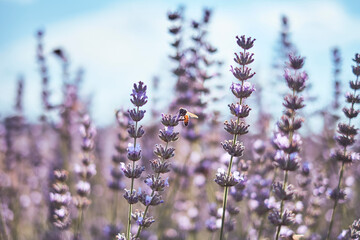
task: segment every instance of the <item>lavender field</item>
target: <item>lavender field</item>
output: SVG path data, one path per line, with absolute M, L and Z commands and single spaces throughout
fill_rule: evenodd
M 181 239 L 259 240 L 272 239 L 345 240 L 360 239 L 360 141 L 358 135 L 360 124 L 360 34 L 353 26 L 360 25 L 359 4 L 351 1 L 306 1 L 290 3 L 274 1 L 274 5 L 262 1 L 249 3 L 245 1 L 225 3 L 154 1 L 154 6 L 140 1 L 117 3 L 101 14 L 100 3 L 82 1 L 71 3 L 67 9 L 40 0 L 4 1 L 0 5 L 0 19 L 6 20 L 0 26 L 4 33 L 0 40 L 0 52 L 4 53 L 0 65 L 0 240 L 85 240 L 89 239 L 120 240 L 140 239 L 159 240 Z M 65 23 L 49 23 L 63 14 L 74 14 L 75 18 L 67 18 Z M 92 9 L 91 18 L 84 17 L 84 8 Z

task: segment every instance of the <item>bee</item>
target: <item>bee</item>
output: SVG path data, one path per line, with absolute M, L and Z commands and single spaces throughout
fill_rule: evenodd
M 190 112 L 186 109 L 185 108 L 181 108 L 180 107 L 179 112 L 180 121 L 183 121 L 184 126 L 188 126 L 190 118 L 196 118 L 197 120 L 198 116 Z

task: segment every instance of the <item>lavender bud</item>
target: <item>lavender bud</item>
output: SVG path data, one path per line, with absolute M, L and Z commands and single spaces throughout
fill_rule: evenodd
M 139 85 L 135 84 L 134 85 L 133 93 L 131 94 L 132 98 L 131 101 L 135 106 L 140 107 L 146 104 L 147 102 L 148 97 L 146 95 L 147 86 L 142 82 L 141 81 L 137 84 Z
M 280 121 L 277 124 L 277 125 L 282 132 L 287 134 L 291 131 L 295 131 L 301 128 L 303 120 L 302 118 L 295 118 L 293 123 L 291 124 L 290 125 L 290 121 L 289 117 L 285 116 L 282 116 Z
M 139 201 L 145 206 L 150 206 L 148 205 L 154 206 L 158 205 L 164 202 L 161 197 L 162 196 L 156 193 L 153 197 L 147 194 L 143 191 L 142 193 L 140 189 L 140 193 L 138 193 L 139 197 Z
M 181 26 L 177 26 L 179 27 L 171 27 L 169 28 L 169 32 L 172 34 L 178 34 L 181 30 Z
M 170 163 L 166 161 L 162 162 L 158 159 L 153 159 L 155 160 L 151 160 L 150 163 L 151 166 L 153 171 L 156 173 L 163 173 L 161 174 L 165 173 L 170 172 Z
M 139 144 L 136 144 L 136 146 L 134 149 L 134 145 L 131 143 L 128 144 L 127 153 L 128 151 L 127 155 L 128 159 L 132 161 L 136 161 L 140 160 L 141 156 L 141 148 Z
M 144 135 L 145 131 L 143 129 L 141 125 L 137 130 L 136 132 L 135 127 L 134 125 L 130 125 L 128 129 L 129 136 L 133 138 L 140 138 Z
M 168 15 L 168 19 L 173 21 L 174 20 L 180 19 L 181 17 L 181 15 L 179 13 L 175 12 L 171 13 L 173 12 L 169 12 Z
M 94 147 L 94 143 L 92 139 L 85 137 L 85 139 L 84 137 L 81 145 L 82 149 L 82 150 L 86 152 L 87 151 L 91 151 Z
M 230 88 L 233 94 L 238 98 L 246 98 L 250 96 L 255 90 L 255 88 L 251 83 L 247 82 L 243 82 L 243 84 L 237 83 L 232 83 L 231 87 Z
M 214 232 L 218 230 L 219 228 L 217 224 L 217 219 L 213 216 L 211 217 L 205 221 L 206 229 L 211 232 Z
M 275 158 L 274 156 L 275 166 L 276 166 L 283 170 L 292 171 L 296 171 L 299 167 L 300 157 L 299 157 L 297 152 L 291 153 L 290 155 L 286 154 L 285 153 L 284 151 L 280 150 L 279 149 L 276 153 Z
M 238 135 L 242 135 L 248 133 L 248 127 L 251 125 L 246 125 L 245 122 L 243 122 L 237 123 L 236 121 L 232 120 L 230 120 L 230 123 L 227 121 L 224 122 L 225 127 L 224 128 L 226 131 L 233 135 L 235 134 Z
M 230 186 L 234 186 L 240 183 L 245 181 L 244 176 L 242 175 L 237 171 L 234 172 L 229 175 L 226 173 L 224 169 L 220 168 L 218 168 L 215 180 L 215 182 L 219 185 L 223 187 Z
M 354 90 L 359 90 L 360 88 L 360 81 L 350 81 L 350 88 Z
M 162 114 L 162 117 L 161 122 L 164 126 L 171 127 L 177 126 L 179 122 L 178 120 L 178 116 L 173 116 L 166 114 Z
M 354 75 L 359 76 L 360 76 L 360 66 L 352 66 L 352 70 Z
M 90 185 L 91 184 L 85 181 L 79 181 L 76 185 L 77 192 L 80 196 L 84 197 L 90 194 L 90 189 L 91 189 Z
M 305 71 L 298 74 L 292 75 L 288 69 L 285 69 L 284 77 L 287 83 L 289 88 L 294 91 L 299 92 L 303 91 L 305 88 L 305 83 L 308 79 L 308 76 L 306 72 Z
M 356 53 L 355 56 L 356 57 L 352 60 L 354 61 L 358 64 L 360 64 L 360 54 Z
M 179 136 L 179 132 L 174 132 L 174 127 L 170 126 L 171 127 L 166 127 L 165 125 L 165 128 L 159 132 L 159 138 L 165 142 L 168 143 L 168 142 L 172 142 L 178 140 Z
M 346 101 L 349 103 L 360 103 L 360 96 L 359 94 L 355 96 L 354 94 L 347 92 L 345 96 L 346 97 Z M 360 66 L 359 67 L 360 69 Z
M 350 227 L 351 237 L 353 239 L 360 239 L 360 219 L 356 220 L 355 220 Z M 360 60 L 359 61 L 360 63 Z
M 281 219 L 279 211 L 275 210 L 274 210 L 269 214 L 268 218 L 273 225 L 278 226 L 287 226 L 292 225 L 295 221 L 295 214 L 290 211 L 291 210 L 285 209 L 285 210 Z
M 356 118 L 360 111 L 360 110 L 356 110 L 353 108 L 347 109 L 349 108 L 344 107 L 343 110 L 344 114 L 345 112 L 346 117 L 352 119 L 352 118 Z
M 357 128 L 356 130 L 355 126 L 351 126 L 347 124 L 341 123 L 339 123 L 338 126 L 338 131 L 340 134 L 349 135 L 356 135 L 357 133 Z
M 300 56 L 290 55 L 289 54 L 289 59 L 290 61 L 289 66 L 293 69 L 298 70 L 296 69 L 301 69 L 303 67 L 305 58 Z
M 155 147 L 154 154 L 160 158 L 165 160 L 170 158 L 174 156 L 174 153 L 175 149 L 173 148 L 167 148 L 165 151 L 165 149 L 161 144 L 159 145 L 155 145 Z
M 328 194 L 330 198 L 331 199 L 335 201 L 344 200 L 345 200 L 346 196 L 346 194 L 344 190 L 338 188 L 334 188 L 336 189 L 330 190 L 329 189 Z
M 133 190 L 132 194 L 130 194 L 130 190 L 125 189 L 125 193 L 124 193 L 123 197 L 127 200 L 128 204 L 134 204 L 138 202 L 138 198 L 136 190 Z
M 127 178 L 140 178 L 141 175 L 144 170 L 145 172 L 145 167 L 143 166 L 136 165 L 134 169 L 132 168 L 131 164 L 129 164 L 126 166 L 123 162 L 121 163 L 120 164 L 120 168 L 124 174 Z
M 71 196 L 70 192 L 62 193 L 54 193 L 50 192 L 49 194 L 50 198 L 50 202 L 56 206 L 60 206 L 67 205 L 69 204 L 71 200 Z
M 228 152 L 228 154 L 235 157 L 239 157 L 243 155 L 244 147 L 239 141 L 236 141 L 234 145 L 233 142 L 233 140 L 229 140 L 229 141 L 222 142 L 221 144 L 224 150 Z
M 230 109 L 231 113 L 232 114 L 238 118 L 244 118 L 248 116 L 251 109 L 248 105 L 241 105 L 232 103 L 228 105 Z
M 237 36 L 236 35 L 237 43 L 242 49 L 247 50 L 253 47 L 254 41 L 257 39 L 251 39 L 251 37 L 248 37 L 246 40 L 244 35 L 243 34 L 240 38 Z
M 55 169 L 54 174 L 55 179 L 61 182 L 65 182 L 66 181 L 68 176 L 68 172 L 65 170 L 56 170 Z
M 255 71 L 254 73 L 251 73 L 251 68 L 245 67 L 244 66 L 244 70 L 239 69 L 241 68 L 235 67 L 235 70 L 231 65 L 231 69 L 230 70 L 234 76 L 236 78 L 240 81 L 244 81 L 249 79 L 253 77 L 255 75 Z
M 287 188 L 283 189 L 283 184 L 279 182 L 277 182 L 273 184 L 273 192 L 274 192 L 276 197 L 280 200 L 292 200 L 293 196 L 295 192 L 295 190 L 294 186 L 290 184 L 285 187 Z
M 157 191 L 160 192 L 165 190 L 166 189 L 164 188 L 169 186 L 168 179 L 167 177 L 165 180 L 160 179 L 162 178 L 160 177 L 156 177 L 153 175 L 149 175 L 144 181 L 153 191 Z
M 277 148 L 282 150 L 285 152 L 291 154 L 289 153 L 299 152 L 300 147 L 302 143 L 302 141 L 299 134 L 294 134 L 292 138 L 291 145 L 287 136 L 283 136 L 283 135 L 278 133 L 273 140 L 273 141 Z
M 355 140 L 353 135 L 349 136 L 345 135 L 339 135 L 341 136 L 336 136 L 335 139 L 339 145 L 343 146 L 344 147 L 350 146 L 350 145 L 354 144 Z
M 69 191 L 69 187 L 65 184 L 62 182 L 55 182 L 52 186 L 53 190 L 57 193 L 62 194 L 64 194 Z
M 296 94 L 295 96 L 288 94 L 290 95 L 285 96 L 284 98 L 285 102 L 283 103 L 283 107 L 284 106 L 289 109 L 295 110 L 303 108 L 305 105 L 303 103 L 304 99 L 301 95 L 301 97 L 298 97 Z
M 254 54 L 252 53 L 247 52 L 244 54 L 243 52 L 239 52 L 240 56 L 236 53 L 235 54 L 236 57 L 234 59 L 235 62 L 241 65 L 246 65 L 251 64 L 254 60 L 253 58 Z
M 144 218 L 144 212 L 137 210 L 132 214 L 132 218 L 136 221 L 138 225 L 144 228 L 148 228 L 155 221 L 153 217 L 148 217 Z
M 145 110 L 141 110 L 133 109 L 132 110 L 128 110 L 128 112 L 130 116 L 130 117 L 133 121 L 137 122 L 142 120 L 146 111 Z

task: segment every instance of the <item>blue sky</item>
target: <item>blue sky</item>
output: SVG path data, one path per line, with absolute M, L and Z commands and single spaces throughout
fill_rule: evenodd
M 40 112 L 40 83 L 35 57 L 35 31 L 40 28 L 45 30 L 45 50 L 48 54 L 56 47 L 62 46 L 69 52 L 73 73 L 80 66 L 86 70 L 82 93 L 93 96 L 93 112 L 99 123 L 112 123 L 114 109 L 130 104 L 128 99 L 132 83 L 140 80 L 150 84 L 153 75 L 160 75 L 163 88 L 171 88 L 174 79 L 169 73 L 169 69 L 172 65 L 167 57 L 171 50 L 169 43 L 171 39 L 167 33 L 168 24 L 166 16 L 167 10 L 174 10 L 181 4 L 186 6 L 186 15 L 190 18 L 199 18 L 203 7 L 211 7 L 214 11 L 214 16 L 210 25 L 210 40 L 219 50 L 218 57 L 224 61 L 223 80 L 225 85 L 230 85 L 233 79 L 228 70 L 233 58 L 233 52 L 236 51 L 235 36 L 244 34 L 256 37 L 254 69 L 257 73 L 257 79 L 265 87 L 264 92 L 271 92 L 270 83 L 274 77 L 271 67 L 272 59 L 275 55 L 275 46 L 279 37 L 280 19 L 283 14 L 289 16 L 292 39 L 301 54 L 307 57 L 306 68 L 309 73 L 314 93 L 319 96 L 318 107 L 326 105 L 332 94 L 332 70 L 330 49 L 337 45 L 340 49 L 343 60 L 342 78 L 345 85 L 352 77 L 350 66 L 355 52 L 360 52 L 360 1 L 303 1 L 240 1 L 236 0 L 222 1 L 144 1 L 114 1 L 66 0 L 60 1 L 38 0 L 0 0 L 0 115 L 11 114 L 15 93 L 15 84 L 17 76 L 21 73 L 25 78 L 25 111 L 34 119 Z M 60 68 L 55 60 L 49 57 L 52 90 L 58 89 L 60 81 Z

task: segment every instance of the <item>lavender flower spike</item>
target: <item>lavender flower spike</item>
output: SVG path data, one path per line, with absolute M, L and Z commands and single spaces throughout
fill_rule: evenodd
M 232 172 L 233 157 L 240 157 L 243 155 L 244 147 L 238 140 L 239 135 L 247 134 L 249 125 L 245 124 L 244 120 L 249 114 L 251 110 L 249 106 L 244 104 L 244 102 L 252 93 L 255 89 L 253 85 L 247 81 L 256 74 L 247 66 L 254 61 L 252 56 L 255 55 L 246 51 L 253 47 L 255 39 L 249 38 L 246 39 L 244 35 L 240 37 L 237 37 L 237 44 L 244 50 L 238 54 L 236 52 L 234 60 L 240 67 L 231 67 L 231 71 L 235 77 L 241 82 L 237 83 L 232 83 L 230 89 L 233 94 L 238 100 L 236 103 L 232 103 L 228 105 L 231 113 L 235 118 L 236 120 L 225 121 L 225 130 L 233 136 L 231 140 L 227 140 L 221 143 L 222 147 L 229 154 L 230 159 L 227 171 L 223 169 L 218 169 L 218 173 L 216 175 L 215 181 L 219 186 L 224 187 L 224 192 L 221 223 L 220 234 L 220 240 L 222 240 L 224 235 L 225 219 L 225 214 L 227 207 L 227 199 L 230 188 L 234 186 L 241 185 L 242 190 L 245 186 L 246 181 L 244 176 L 237 171 Z M 231 224 L 231 220 L 227 221 Z
M 136 141 L 143 136 L 145 132 L 142 128 L 142 126 L 138 126 L 138 122 L 143 119 L 146 110 L 140 110 L 140 107 L 144 106 L 147 102 L 148 98 L 146 94 L 147 87 L 141 80 L 138 84 L 134 84 L 134 88 L 133 88 L 130 101 L 132 102 L 135 108 L 128 110 L 129 117 L 134 122 L 128 126 L 128 132 L 130 137 L 133 138 L 133 143 L 128 144 L 127 152 L 127 156 L 128 160 L 132 161 L 132 165 L 127 168 L 122 165 L 121 168 L 125 176 L 131 179 L 130 190 L 125 191 L 124 198 L 129 202 L 129 208 L 127 226 L 126 239 L 130 239 L 131 233 L 131 219 L 133 214 L 132 211 L 132 205 L 138 201 L 138 197 L 136 192 L 134 189 L 134 182 L 135 178 L 139 178 L 144 169 L 143 167 L 135 166 L 135 162 L 141 159 L 141 149 L 140 144 Z
M 330 239 L 334 218 L 335 211 L 339 201 L 345 199 L 346 195 L 344 189 L 341 189 L 341 184 L 345 168 L 345 164 L 351 164 L 359 159 L 359 153 L 353 152 L 351 151 L 351 147 L 355 142 L 355 138 L 357 134 L 358 129 L 355 128 L 355 126 L 351 125 L 351 121 L 356 118 L 360 110 L 356 109 L 354 105 L 360 103 L 359 95 L 357 94 L 357 90 L 360 89 L 360 82 L 359 78 L 360 74 L 360 55 L 355 53 L 355 57 L 353 60 L 356 64 L 352 66 L 353 70 L 353 74 L 357 77 L 355 81 L 350 81 L 350 88 L 354 91 L 351 93 L 347 93 L 345 97 L 347 102 L 350 103 L 350 108 L 343 107 L 343 111 L 348 119 L 348 123 L 339 123 L 337 131 L 339 135 L 335 137 L 338 147 L 331 155 L 331 158 L 337 161 L 341 162 L 341 167 L 339 173 L 339 177 L 337 187 L 330 191 L 329 194 L 330 198 L 334 201 L 331 218 L 328 231 L 327 238 L 325 239 Z

